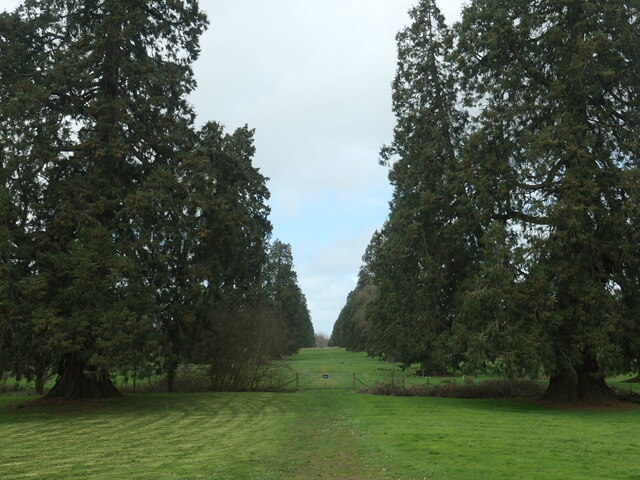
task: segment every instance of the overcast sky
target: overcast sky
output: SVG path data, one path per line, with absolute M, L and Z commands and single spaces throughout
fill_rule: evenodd
M 409 22 L 407 12 L 418 0 L 216 0 L 200 2 L 211 20 L 210 30 L 202 37 L 202 55 L 194 69 L 200 86 L 192 97 L 200 121 L 219 120 L 231 130 L 246 123 L 257 131 L 255 164 L 269 179 L 274 237 L 291 244 L 300 285 L 307 298 L 315 330 L 329 334 L 350 290 L 354 287 L 363 254 L 371 235 L 386 219 L 391 192 L 385 168 L 377 165 L 380 146 L 391 141 L 395 120 L 391 111 L 391 86 L 396 64 L 395 34 Z M 459 18 L 462 0 L 448 0 L 439 2 L 449 23 Z
M 409 22 L 407 11 L 418 0 L 201 0 L 200 5 L 208 14 L 211 24 L 201 40 L 202 54 L 194 69 L 199 86 L 190 99 L 198 115 L 198 123 L 214 120 L 224 123 L 229 131 L 245 124 L 256 129 L 256 154 L 254 163 L 270 181 L 273 236 L 291 244 L 300 285 L 307 298 L 315 330 L 329 334 L 350 290 L 354 287 L 362 255 L 372 234 L 386 219 L 391 194 L 386 169 L 377 164 L 380 146 L 391 141 L 394 122 L 391 106 L 391 86 L 396 64 L 395 33 Z M 449 23 L 458 19 L 462 0 L 441 0 L 440 5 Z M 11 9 L 19 4 L 19 0 L 0 0 L 0 7 Z

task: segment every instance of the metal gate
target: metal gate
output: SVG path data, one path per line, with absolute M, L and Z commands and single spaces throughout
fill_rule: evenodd
M 287 385 L 291 385 L 297 388 L 350 388 L 355 389 L 358 385 L 367 386 L 363 381 L 359 379 L 355 373 L 296 373 L 294 379 L 287 383 Z

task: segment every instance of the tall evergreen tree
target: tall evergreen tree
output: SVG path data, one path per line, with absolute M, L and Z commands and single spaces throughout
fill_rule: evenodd
M 269 307 L 277 318 L 281 318 L 287 330 L 287 338 L 284 353 L 294 353 L 300 348 L 315 346 L 314 331 L 305 296 L 301 291 L 293 264 L 293 259 L 290 245 L 275 239 L 268 251 L 269 257 L 265 269 L 265 286 Z
M 108 371 L 120 364 L 137 341 L 153 336 L 154 288 L 148 282 L 144 264 L 136 261 L 137 252 L 148 248 L 148 242 L 163 242 L 162 238 L 143 238 L 131 220 L 127 197 L 137 194 L 155 170 L 174 161 L 176 152 L 184 149 L 193 115 L 184 97 L 195 87 L 190 65 L 198 54 L 198 38 L 207 22 L 196 1 L 172 2 L 159 1 L 139 3 L 120 0 L 101 0 L 79 3 L 58 0 L 28 1 L 9 19 L 20 28 L 3 30 L 2 62 L 8 64 L 15 79 L 2 87 L 4 96 L 14 99 L 2 108 L 2 143 L 16 146 L 3 151 L 3 163 L 11 166 L 5 177 L 10 179 L 11 198 L 24 199 L 28 189 L 12 180 L 30 172 L 38 197 L 29 200 L 28 237 L 20 242 L 36 246 L 26 274 L 38 280 L 47 314 L 39 317 L 37 328 L 46 333 L 48 351 L 58 354 L 60 377 L 48 397 L 106 396 L 118 393 L 109 381 Z M 12 109 L 21 98 L 31 99 L 26 104 L 29 117 L 19 116 Z M 7 125 L 17 121 L 16 129 Z
M 250 365 L 264 364 L 256 358 L 270 358 L 273 354 L 274 332 L 284 328 L 276 324 L 264 306 L 263 271 L 267 263 L 268 240 L 271 233 L 271 224 L 268 219 L 269 209 L 266 203 L 269 197 L 266 180 L 252 164 L 254 152 L 253 131 L 244 126 L 231 134 L 225 134 L 221 125 L 208 122 L 199 133 L 196 148 L 195 163 L 184 176 L 188 189 L 188 204 L 192 223 L 188 236 L 194 245 L 192 262 L 197 284 L 204 286 L 194 319 L 196 323 L 184 340 L 186 348 L 195 344 L 197 359 L 210 365 L 210 374 L 214 389 L 249 388 L 255 378 L 255 368 L 249 376 Z
M 597 401 L 611 394 L 604 381 L 605 370 L 637 368 L 638 344 L 634 339 L 638 328 L 638 171 L 639 98 L 638 93 L 638 5 L 616 1 L 594 2 L 583 0 L 537 2 L 478 0 L 467 6 L 453 37 L 454 51 L 448 48 L 449 35 L 433 1 L 421 1 L 411 13 L 413 24 L 398 35 L 399 64 L 393 95 L 397 124 L 392 145 L 383 149 L 383 161 L 394 162 L 389 176 L 395 189 L 389 217 L 370 265 L 380 294 L 367 313 L 373 325 L 369 351 L 406 362 L 482 365 L 485 361 L 499 362 L 509 374 L 548 372 L 551 378 L 547 394 L 549 399 Z M 463 101 L 471 121 L 457 111 Z
M 373 235 L 362 258 L 363 264 L 360 269 L 356 286 L 348 295 L 346 302 L 334 324 L 333 330 L 328 345 L 342 347 L 352 351 L 365 351 L 369 342 L 371 323 L 370 317 L 367 312 L 368 306 L 378 297 L 378 289 L 371 266 L 381 242 L 381 234 L 376 231 Z
M 431 363 L 435 361 L 438 338 L 451 327 L 452 310 L 457 286 L 464 277 L 474 238 L 468 224 L 464 186 L 460 181 L 459 150 L 465 117 L 457 107 L 457 89 L 454 72 L 448 57 L 452 47 L 450 32 L 434 0 L 422 0 L 410 12 L 411 24 L 398 34 L 398 69 L 393 85 L 393 106 L 397 121 L 392 144 L 381 149 L 383 163 L 392 163 L 389 178 L 394 189 L 389 218 L 384 227 L 380 244 L 371 265 L 379 292 L 369 311 L 372 324 L 371 350 L 398 361 Z
M 528 323 L 511 317 L 517 334 L 538 339 L 537 351 L 551 375 L 547 398 L 559 400 L 598 400 L 609 395 L 604 379 L 605 368 L 613 358 L 620 359 L 621 338 L 629 331 L 637 331 L 638 319 L 633 299 L 638 296 L 637 221 L 632 214 L 639 184 L 628 179 L 638 177 L 638 119 L 639 42 L 638 5 L 629 2 L 576 0 L 528 2 L 524 1 L 476 0 L 466 8 L 457 30 L 459 38 L 457 56 L 469 102 L 479 110 L 476 130 L 470 140 L 476 153 L 473 159 L 478 168 L 473 191 L 491 196 L 491 217 L 518 238 L 528 253 L 519 260 L 513 253 L 509 259 L 519 273 L 513 280 L 511 291 L 524 292 L 529 308 Z M 488 323 L 475 329 L 487 329 Z
M 350 351 L 366 351 L 371 326 L 367 313 L 367 307 L 377 296 L 377 287 L 372 284 L 364 284 L 359 281 L 356 287 L 347 296 L 346 302 L 334 324 L 332 333 L 329 342 L 329 346 L 343 347 Z
M 261 271 L 266 260 L 266 244 L 271 231 L 266 202 L 269 195 L 265 179 L 251 163 L 254 154 L 253 131 L 245 127 L 237 129 L 233 134 L 226 134 L 220 124 L 209 122 L 191 136 L 192 149 L 177 156 L 177 161 L 156 170 L 141 190 L 129 198 L 128 209 L 138 232 L 149 240 L 138 252 L 138 261 L 147 266 L 147 282 L 154 287 L 156 312 L 154 323 L 160 333 L 163 365 L 169 390 L 173 390 L 173 383 L 179 363 L 189 361 L 199 340 L 204 339 L 216 345 L 228 341 L 224 337 L 214 341 L 209 336 L 222 328 L 215 314 L 223 309 L 245 308 L 254 302 L 261 289 Z
M 37 216 L 37 206 L 43 200 L 44 183 L 42 174 L 43 166 L 56 155 L 49 151 L 49 134 L 58 120 L 59 113 L 50 108 L 47 92 L 49 83 L 42 70 L 48 65 L 48 40 L 37 36 L 40 19 L 22 19 L 17 12 L 5 13 L 0 15 L 0 148 L 0 242 L 0 352 L 0 370 L 9 370 L 19 376 L 35 377 L 38 392 L 42 391 L 43 378 L 51 360 L 46 344 L 46 330 L 36 318 L 46 318 L 50 313 L 46 307 L 42 277 L 38 275 L 35 260 L 38 248 L 33 235 L 43 224 Z

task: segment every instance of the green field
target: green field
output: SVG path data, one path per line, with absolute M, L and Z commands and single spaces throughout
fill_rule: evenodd
M 31 398 L 16 396 L 0 396 L 0 477 L 4 480 L 29 478 L 64 479 L 498 479 L 640 479 L 640 409 L 608 410 L 575 410 L 546 408 L 526 401 L 465 400 L 407 397 L 381 397 L 356 394 L 349 388 L 308 388 L 292 394 L 264 393 L 154 394 L 129 396 L 107 401 L 18 408 Z M 355 373 L 370 382 L 388 379 L 389 375 L 412 382 L 407 372 L 393 371 L 392 367 L 359 354 L 350 354 L 338 349 L 304 351 L 288 360 L 291 371 L 325 373 Z

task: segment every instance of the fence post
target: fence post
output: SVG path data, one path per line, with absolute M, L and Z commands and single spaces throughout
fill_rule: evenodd
M 356 387 L 356 375 L 354 372 L 352 375 L 352 388 L 355 389 Z
M 296 372 L 296 376 L 295 383 L 297 389 L 299 386 L 299 374 L 300 373 Z

